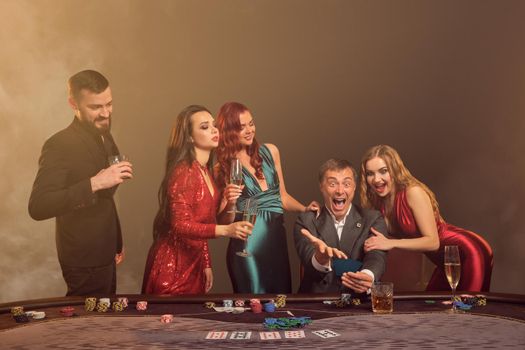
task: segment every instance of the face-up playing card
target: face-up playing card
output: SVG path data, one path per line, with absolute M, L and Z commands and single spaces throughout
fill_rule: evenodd
M 275 331 L 273 332 L 259 332 L 260 338 L 262 340 L 270 340 L 281 339 L 280 333 Z
M 324 330 L 313 331 L 312 333 L 322 338 L 328 338 L 340 336 L 340 334 L 328 329 L 324 329 Z
M 213 331 L 209 332 L 205 339 L 226 339 L 228 332 L 224 331 Z
M 253 332 L 247 331 L 233 331 L 230 336 L 230 339 L 250 339 L 251 337 L 251 333 Z
M 285 331 L 285 338 L 305 338 L 305 334 L 303 330 L 297 330 L 293 331 Z

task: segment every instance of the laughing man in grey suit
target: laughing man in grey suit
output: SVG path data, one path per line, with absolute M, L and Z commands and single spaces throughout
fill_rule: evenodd
M 363 209 L 352 203 L 356 187 L 357 178 L 355 170 L 347 160 L 330 159 L 322 165 L 319 171 L 319 182 L 324 201 L 324 205 L 318 216 L 313 212 L 306 212 L 299 215 L 294 228 L 294 234 L 295 246 L 304 268 L 304 274 L 300 284 L 299 293 L 341 292 L 348 288 L 359 293 L 366 292 L 371 286 L 374 280 L 379 280 L 385 269 L 386 261 L 386 251 L 375 250 L 365 253 L 363 248 L 365 240 L 371 235 L 370 228 L 373 227 L 383 233 L 387 232 L 385 221 L 380 213 L 375 210 Z M 340 279 L 332 269 L 332 260 L 334 258 L 348 258 L 361 261 L 363 264 L 359 272 L 345 272 Z

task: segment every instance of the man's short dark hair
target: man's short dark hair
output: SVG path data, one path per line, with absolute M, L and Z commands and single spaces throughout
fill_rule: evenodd
M 352 164 L 348 161 L 343 159 L 336 159 L 332 158 L 323 163 L 319 169 L 319 184 L 323 181 L 324 176 L 327 171 L 341 171 L 348 168 L 352 170 L 353 176 L 355 183 L 357 183 L 357 174 L 355 169 Z
M 94 93 L 101 93 L 105 91 L 109 85 L 108 80 L 100 73 L 96 71 L 92 70 L 85 70 L 75 74 L 69 78 L 68 83 L 68 90 L 69 96 L 76 100 L 83 89 L 87 90 Z

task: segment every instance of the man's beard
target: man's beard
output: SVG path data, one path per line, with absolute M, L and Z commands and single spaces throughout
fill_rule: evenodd
M 97 117 L 93 122 L 82 119 L 80 121 L 84 126 L 93 132 L 102 135 L 109 133 L 111 129 L 111 115 L 107 118 Z M 108 121 L 108 125 L 100 128 L 96 126 L 97 122 L 105 120 L 105 119 L 109 119 Z

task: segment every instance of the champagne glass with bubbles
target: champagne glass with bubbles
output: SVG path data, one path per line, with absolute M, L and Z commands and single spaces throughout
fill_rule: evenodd
M 237 158 L 233 158 L 235 159 L 232 159 L 230 172 L 229 183 L 234 185 L 241 186 L 243 182 L 242 164 L 240 160 Z M 237 214 L 242 212 L 235 210 L 231 210 L 233 211 L 228 211 L 228 213 L 233 213 Z
M 454 300 L 457 286 L 459 282 L 460 278 L 461 270 L 461 265 L 459 251 L 458 246 L 445 246 L 444 255 L 444 263 L 445 273 L 450 286 L 452 290 L 452 307 L 451 311 L 454 312 L 456 309 L 454 304 Z
M 238 158 L 234 158 L 231 163 L 230 178 L 230 183 L 239 186 L 241 186 L 243 182 L 242 165 L 239 159 Z
M 257 201 L 253 198 L 247 198 L 243 213 L 243 221 L 247 221 L 254 225 L 255 225 L 257 214 Z M 247 243 L 248 237 L 244 242 L 244 246 L 243 250 L 236 253 L 238 256 L 245 257 L 250 257 L 251 255 L 247 250 Z

